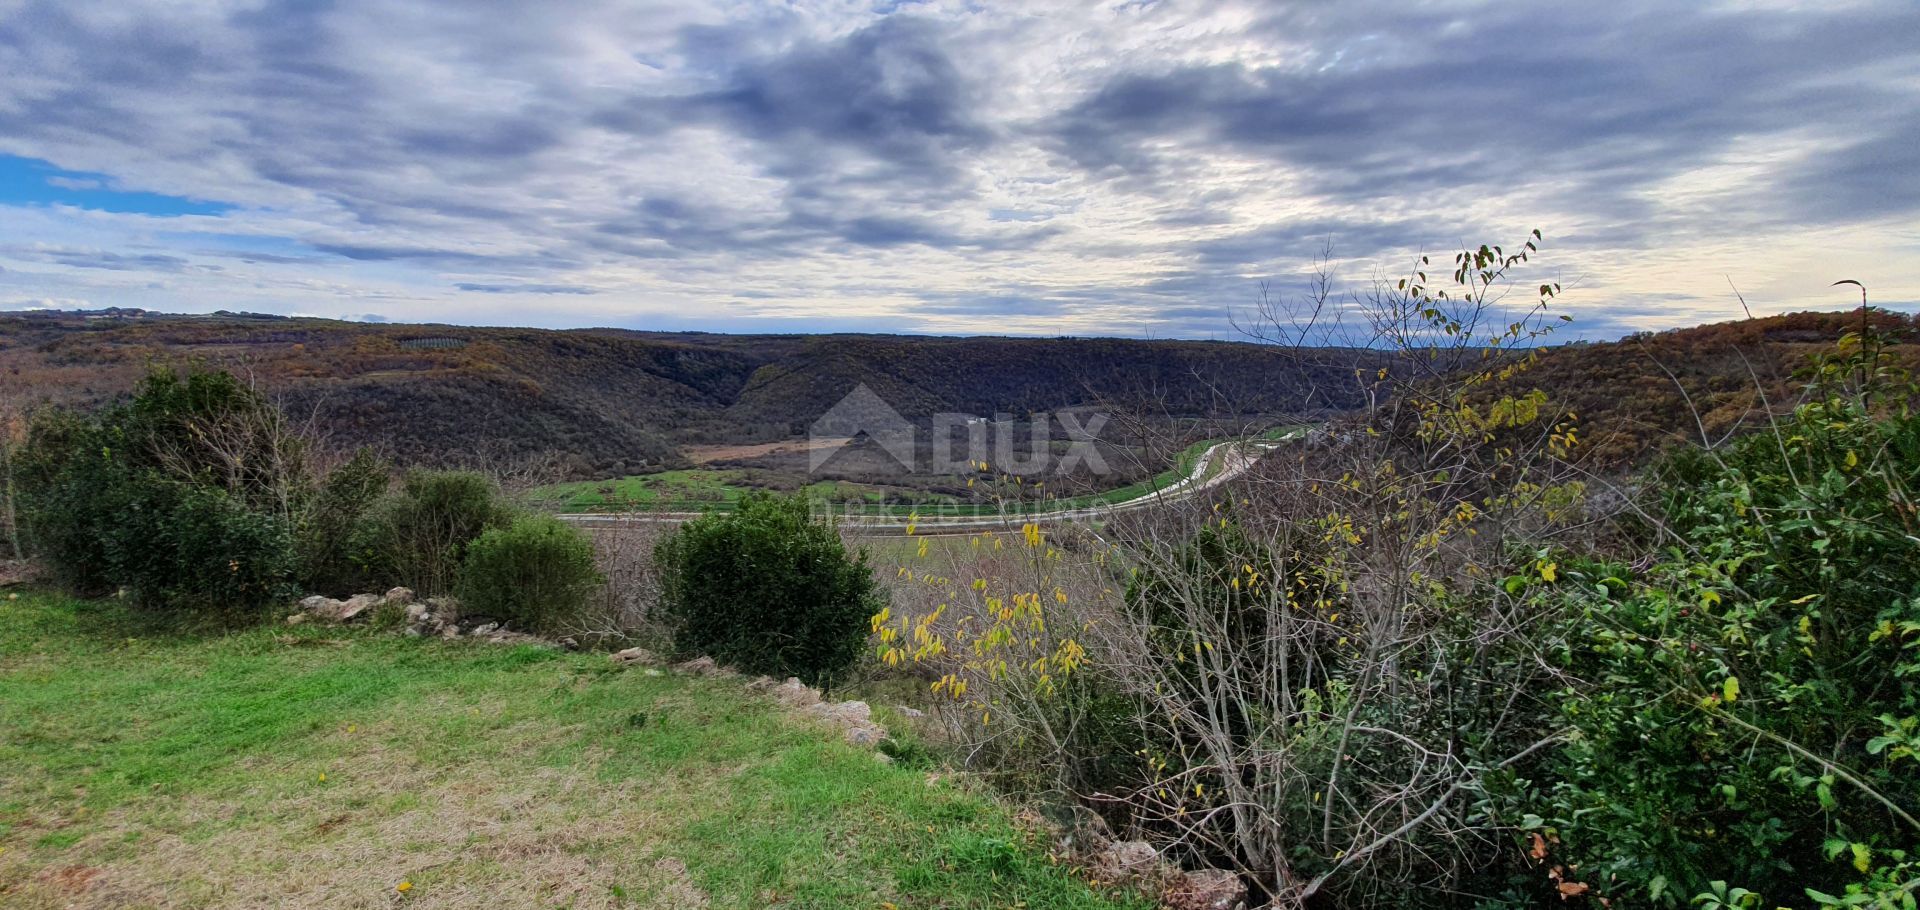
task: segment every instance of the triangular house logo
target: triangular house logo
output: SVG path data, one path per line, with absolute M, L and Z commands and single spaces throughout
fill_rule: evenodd
M 812 424 L 809 431 L 810 443 L 809 470 L 817 470 L 842 448 L 863 434 L 871 439 L 906 470 L 913 471 L 916 452 L 916 431 L 913 425 L 863 383 L 858 385 Z

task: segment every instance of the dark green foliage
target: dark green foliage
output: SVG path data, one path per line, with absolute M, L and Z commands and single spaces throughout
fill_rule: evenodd
M 106 556 L 108 539 L 99 526 L 104 518 L 124 510 L 125 471 L 113 462 L 110 444 L 115 434 L 80 414 L 52 409 L 35 415 L 18 459 L 19 507 L 24 541 L 28 550 L 40 556 L 60 583 L 79 592 L 94 593 L 112 589 L 114 576 Z
M 139 598 L 165 604 L 252 607 L 289 595 L 288 583 L 294 563 L 291 536 L 286 521 L 273 514 L 253 509 L 220 489 L 171 484 L 147 488 L 160 496 L 141 511 L 152 520 L 151 526 L 130 528 L 134 533 L 117 535 L 117 542 L 131 545 L 114 560 L 129 577 L 129 587 Z
M 459 574 L 458 594 L 465 612 L 498 619 L 523 630 L 550 632 L 563 630 L 567 621 L 579 617 L 594 589 L 604 581 L 596 566 L 593 544 L 581 531 L 551 516 L 517 516 L 509 526 L 486 530 L 468 546 Z
M 891 759 L 894 763 L 906 768 L 921 769 L 937 767 L 939 763 L 939 756 L 916 738 L 899 736 L 883 739 L 876 747 L 877 751 Z
M 489 477 L 473 471 L 413 470 L 406 475 L 398 492 L 378 502 L 353 545 L 360 564 L 369 577 L 383 584 L 402 584 L 425 596 L 452 593 L 468 545 L 487 530 L 508 526 L 514 515 Z
M 22 504 L 33 544 L 63 582 L 84 592 L 123 587 L 139 603 L 172 608 L 223 609 L 256 607 L 285 593 L 293 569 L 290 516 L 305 503 L 309 488 L 301 446 L 284 429 L 272 404 L 225 372 L 156 373 L 145 380 L 130 403 L 86 416 L 50 411 L 35 420 L 21 460 Z
M 327 475 L 301 520 L 298 537 L 300 565 L 299 580 L 307 590 L 343 596 L 371 587 L 365 580 L 362 568 L 353 558 L 351 540 L 390 485 L 391 465 L 368 450 L 362 449 Z
M 1691 451 L 1668 459 L 1653 475 L 1675 546 L 1632 585 L 1619 567 L 1568 573 L 1564 597 L 1581 612 L 1564 657 L 1568 678 L 1586 681 L 1559 694 L 1560 719 L 1574 734 L 1535 777 L 1528 808 L 1558 835 L 1553 861 L 1573 864 L 1606 895 L 1635 904 L 1682 906 L 1720 881 L 1752 891 L 1756 906 L 1810 906 L 1857 895 L 1883 895 L 1895 905 L 1920 882 L 1920 791 L 1913 786 L 1920 767 L 1920 529 L 1914 492 L 1920 488 L 1920 421 L 1907 410 L 1913 388 L 1901 382 L 1892 394 L 1839 395 L 1823 384 L 1814 402 L 1768 430 L 1711 454 Z M 1886 363 L 1864 356 L 1829 379 L 1886 368 Z
M 659 544 L 654 555 L 662 586 L 662 607 L 674 635 L 674 647 L 684 655 L 702 654 L 748 673 L 799 677 L 810 684 L 825 686 L 858 659 L 868 634 L 870 618 L 884 606 L 884 597 L 871 574 L 865 552 L 849 554 L 835 529 L 810 517 L 805 499 L 752 493 L 731 513 L 714 513 L 688 523 Z

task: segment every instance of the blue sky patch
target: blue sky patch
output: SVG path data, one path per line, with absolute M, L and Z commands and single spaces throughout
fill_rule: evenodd
M 64 170 L 42 160 L 0 154 L 0 205 L 66 205 L 98 211 L 166 216 L 223 214 L 234 209 L 231 205 L 147 192 L 113 189 L 113 179 L 107 175 Z

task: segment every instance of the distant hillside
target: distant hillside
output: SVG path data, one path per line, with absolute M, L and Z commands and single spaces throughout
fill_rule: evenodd
M 1320 413 L 1353 407 L 1353 369 L 1383 362 L 1379 353 L 1323 349 L 1298 355 L 1252 344 L 1091 339 L 936 338 L 870 335 L 737 335 L 372 324 L 234 314 L 175 316 L 120 310 L 92 314 L 24 313 L 0 315 L 0 368 L 15 398 L 91 404 L 124 393 L 150 365 L 198 360 L 251 375 L 301 417 L 311 416 L 338 447 L 373 445 L 408 463 L 504 462 L 549 454 L 563 458 L 570 477 L 616 476 L 678 463 L 681 444 L 762 442 L 798 434 L 861 382 L 916 421 L 944 411 L 989 416 L 1098 405 L 1182 418 Z
M 1807 382 L 1795 376 L 1813 354 L 1829 349 L 1843 334 L 1860 329 L 1861 314 L 1857 310 L 1840 312 L 1802 312 L 1653 333 L 1641 333 L 1616 342 L 1576 344 L 1545 350 L 1536 366 L 1514 378 L 1510 387 L 1547 390 L 1556 406 L 1577 413 L 1587 455 L 1597 467 L 1616 468 L 1639 464 L 1659 449 L 1679 441 L 1715 441 L 1757 426 L 1767 412 L 1788 409 L 1801 400 Z M 1869 311 L 1870 325 L 1898 342 L 1894 353 L 1911 366 L 1920 366 L 1919 318 L 1883 310 Z
M 809 338 L 789 354 L 756 370 L 726 414 L 731 419 L 749 427 L 787 419 L 797 433 L 857 384 L 865 384 L 909 419 L 922 420 L 938 413 L 1022 415 L 1073 406 L 1105 405 L 1140 412 L 1185 416 L 1235 416 L 1347 409 L 1358 405 L 1352 371 L 1359 365 L 1380 360 L 1379 354 L 1339 349 L 1315 350 L 1294 358 L 1268 347 L 1233 343 L 1091 339 L 942 338 L 887 336 L 818 336 Z

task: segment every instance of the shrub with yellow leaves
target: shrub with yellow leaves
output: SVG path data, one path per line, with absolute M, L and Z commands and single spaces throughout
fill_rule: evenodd
M 1013 528 L 969 534 L 963 541 L 947 537 L 936 551 L 923 537 L 912 558 L 896 569 L 894 604 L 871 617 L 878 659 L 889 667 L 913 669 L 925 675 L 953 735 L 969 747 L 969 754 L 1004 771 L 1035 772 L 1034 785 L 1049 788 L 1069 782 L 1074 775 L 1068 756 L 1075 746 L 1084 705 L 1082 677 L 1088 670 L 1088 654 L 1080 639 L 1113 602 L 1104 555 L 1083 538 L 1065 547 L 1034 521 Z

